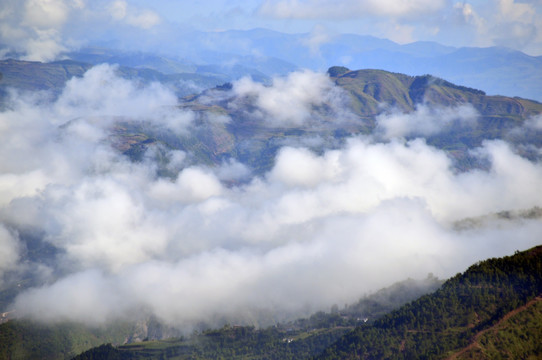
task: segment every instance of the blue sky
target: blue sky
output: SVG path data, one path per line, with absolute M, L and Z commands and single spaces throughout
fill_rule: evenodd
M 109 39 L 129 43 L 136 39 L 144 50 L 146 45 L 174 41 L 182 32 L 191 30 L 218 31 L 233 29 L 243 30 L 261 27 L 291 33 L 313 33 L 325 41 L 340 33 L 352 33 L 387 38 L 400 43 L 407 43 L 415 41 L 436 41 L 446 45 L 461 46 L 506 46 L 537 56 L 542 54 L 542 0 L 472 0 L 463 2 L 452 0 L 255 0 L 240 1 L 212 0 L 207 1 L 141 0 L 24 0 L 2 0 L 0 4 L 0 40 L 6 49 L 15 50 L 26 54 L 26 58 L 36 60 L 50 60 L 66 49 L 71 50 L 96 41 L 105 42 Z

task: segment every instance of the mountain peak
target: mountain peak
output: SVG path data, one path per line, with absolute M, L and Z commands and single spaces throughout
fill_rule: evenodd
M 342 66 L 332 66 L 327 70 L 327 74 L 331 77 L 338 77 L 345 74 L 346 73 L 352 71 L 346 67 Z

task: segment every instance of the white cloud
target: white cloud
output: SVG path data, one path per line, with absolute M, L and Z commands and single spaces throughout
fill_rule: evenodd
M 102 115 L 113 116 L 120 115 L 141 119 L 154 114 L 162 107 L 174 107 L 177 103 L 177 98 L 172 92 L 158 83 L 154 83 L 140 89 L 136 82 L 131 81 L 120 78 L 115 74 L 117 67 L 106 64 L 102 64 L 94 67 L 87 71 L 82 78 L 73 78 L 66 83 L 66 87 L 59 99 L 55 104 L 57 112 L 65 118 L 74 118 L 80 116 L 91 116 Z
M 539 53 L 542 48 L 542 21 L 539 16 L 542 9 L 539 4 L 524 2 L 518 2 L 514 0 L 494 0 L 491 5 L 486 5 L 463 2 L 454 4 L 454 10 L 461 12 L 460 17 L 467 30 L 463 36 L 471 35 L 471 44 L 475 46 L 489 46 L 494 45 L 505 46 L 524 51 L 535 53 Z
M 451 226 L 455 220 L 507 209 L 523 209 L 542 204 L 537 185 L 542 169 L 514 154 L 503 143 L 488 143 L 480 152 L 491 157 L 493 166 L 490 172 L 476 171 L 456 176 L 450 168 L 450 160 L 441 152 L 418 140 L 408 143 L 373 144 L 366 140 L 352 140 L 345 148 L 316 156 L 303 149 L 284 149 L 268 179 L 256 179 L 247 186 L 229 189 L 221 188 L 212 175 L 193 168 L 182 170 L 177 181 L 155 180 L 132 168 L 127 175 L 107 173 L 102 180 L 90 178 L 67 193 L 46 195 L 40 208 L 50 209 L 38 215 L 48 223 L 55 222 L 48 230 L 50 241 L 67 251 L 67 256 L 76 261 L 80 270 L 49 286 L 32 290 L 18 297 L 16 307 L 21 314 L 40 318 L 98 322 L 128 316 L 136 309 L 147 309 L 167 323 L 186 326 L 215 318 L 259 322 L 258 309 L 274 309 L 278 318 L 287 314 L 302 314 L 308 302 L 316 309 L 327 308 L 333 303 L 354 301 L 357 296 L 406 277 L 423 277 L 429 272 L 448 277 L 487 254 L 500 255 L 537 244 L 542 227 L 537 221 L 499 225 L 504 231 L 496 235 L 493 224 L 458 234 Z M 292 174 L 288 170 L 288 162 L 299 165 Z M 86 300 L 81 303 L 76 291 L 83 291 Z M 100 309 L 100 317 L 90 316 L 92 310 Z M 507 235 L 522 234 L 512 242 Z M 62 294 L 61 302 L 48 301 Z M 179 195 L 191 193 L 190 201 Z
M 107 135 L 106 130 L 110 128 L 116 120 L 135 121 L 154 119 L 154 125 L 164 127 L 176 133 L 184 131 L 194 117 L 190 112 L 178 111 L 175 106 L 177 102 L 176 96 L 160 85 L 139 86 L 133 82 L 115 76 L 115 68 L 108 65 L 101 65 L 91 69 L 81 78 L 74 78 L 67 83 L 65 89 L 53 103 L 48 103 L 47 97 L 33 96 L 15 93 L 12 96 L 13 103 L 11 108 L 0 113 L 2 146 L 0 146 L 0 155 L 3 160 L 0 166 L 0 204 L 7 204 L 16 197 L 36 195 L 49 184 L 62 179 L 62 183 L 70 183 L 87 171 L 109 171 L 109 165 L 117 161 L 116 155 L 110 153 L 103 141 Z
M 69 8 L 63 0 L 27 0 L 25 3 L 25 11 L 23 20 L 23 24 L 37 29 L 46 30 L 53 28 L 58 28 L 66 22 L 69 12 Z
M 183 170 L 179 173 L 175 183 L 164 179 L 160 180 L 153 184 L 150 191 L 153 197 L 157 198 L 163 201 L 184 202 L 200 202 L 214 196 L 220 195 L 222 191 L 222 187 L 219 181 L 214 174 L 199 168 L 191 167 Z
M 119 0 L 106 4 L 102 2 L 86 2 L 82 0 L 4 0 L 0 6 L 0 40 L 9 50 L 21 53 L 21 58 L 34 61 L 51 61 L 57 59 L 61 53 L 87 42 L 96 34 L 101 33 L 105 28 L 109 35 L 119 33 L 119 28 L 107 22 L 111 19 L 118 23 L 146 30 L 153 29 L 163 21 L 161 17 L 156 11 L 131 5 L 126 0 Z
M 427 136 L 437 134 L 449 130 L 452 125 L 467 126 L 475 125 L 475 121 L 478 116 L 478 112 L 470 105 L 462 105 L 455 107 L 435 107 L 421 104 L 416 107 L 415 111 L 410 113 L 394 112 L 381 114 L 376 117 L 377 125 L 377 132 L 381 132 L 385 138 L 389 138 L 409 136 Z
M 471 4 L 465 2 L 463 3 L 454 3 L 454 9 L 460 12 L 462 20 L 467 24 L 473 24 L 477 30 L 477 31 L 482 32 L 486 31 L 485 26 L 486 28 L 485 20 L 479 16 L 477 12 L 476 12 Z
M 525 121 L 524 127 L 535 130 L 542 130 L 542 115 L 538 115 L 533 117 L 532 117 Z
M 318 115 L 313 111 L 314 107 L 337 104 L 336 111 L 340 111 L 346 101 L 346 97 L 339 88 L 334 86 L 326 74 L 306 70 L 301 72 L 294 72 L 285 77 L 275 77 L 271 86 L 267 86 L 253 81 L 249 78 L 243 78 L 233 83 L 233 93 L 242 99 L 246 96 L 253 101 L 258 108 L 264 121 L 271 126 L 295 126 L 310 122 L 311 117 Z M 239 106 L 233 102 L 230 106 Z
M 110 4 L 110 5 L 108 9 L 110 13 L 111 16 L 116 20 L 123 20 L 126 16 L 127 11 L 127 7 L 128 5 L 126 1 L 122 0 L 117 0 Z
M 117 21 L 123 21 L 132 26 L 148 30 L 159 24 L 162 21 L 160 15 L 153 11 L 148 9 L 142 9 L 131 6 L 124 0 L 117 0 L 109 5 L 108 10 L 112 18 Z
M 394 0 L 378 1 L 374 0 L 333 2 L 328 0 L 281 0 L 277 1 L 271 0 L 267 0 L 262 5 L 259 11 L 263 15 L 281 18 L 287 18 L 310 19 L 316 18 L 325 19 L 344 19 L 375 16 L 408 17 L 434 12 L 444 7 L 446 1 L 434 1 L 420 0 L 410 1 Z
M 333 152 L 328 153 L 325 158 L 321 158 L 306 149 L 298 149 L 285 147 L 281 149 L 276 159 L 276 163 L 269 175 L 272 180 L 281 182 L 289 186 L 297 186 L 312 187 L 326 180 L 333 178 L 340 170 L 337 157 L 338 154 Z
M 5 45 L 16 51 L 24 53 L 22 57 L 27 60 L 47 61 L 54 60 L 61 52 L 66 50 L 64 34 L 64 29 L 70 21 L 72 14 L 83 11 L 85 7 L 84 1 L 48 0 L 29 0 L 23 1 L 5 0 L 0 7 L 0 18 L 2 22 L 0 29 L 0 40 Z
M 538 219 L 488 222 L 464 231 L 454 230 L 454 223 L 466 217 L 478 217 L 500 211 L 529 209 L 542 204 L 539 188 L 542 166 L 518 156 L 504 141 L 487 142 L 474 153 L 490 160 L 490 169 L 456 173 L 448 156 L 419 139 L 408 141 L 396 138 L 382 144 L 370 137 L 351 138 L 341 147 L 316 154 L 305 148 L 288 146 L 278 152 L 273 169 L 263 176 L 252 178 L 246 167 L 231 159 L 214 167 L 190 164 L 190 154 L 157 146 L 153 151 L 165 153 L 161 160 L 172 174 L 171 178 L 159 177 L 152 152 L 136 163 L 114 150 L 108 142 L 109 129 L 117 119 L 144 121 L 171 131 L 168 120 L 178 112 L 174 96 L 157 85 L 145 86 L 116 77 L 114 68 L 103 66 L 90 70 L 84 77 L 70 81 L 56 99 L 18 95 L 0 117 L 0 176 L 0 239 L 10 260 L 6 269 L 16 268 L 23 239 L 15 235 L 17 230 L 34 231 L 60 250 L 54 265 L 62 276 L 21 293 L 14 304 L 18 314 L 48 321 L 71 320 L 98 324 L 132 316 L 136 311 L 149 311 L 170 324 L 189 327 L 197 323 L 219 319 L 263 324 L 262 312 L 272 312 L 276 319 L 327 308 L 334 303 L 353 302 L 361 295 L 407 277 L 425 277 L 429 271 L 445 278 L 488 256 L 502 256 L 540 243 L 542 224 Z M 269 88 L 244 80 L 235 84 L 233 92 L 252 98 L 266 120 L 283 124 L 317 124 L 310 109 L 325 102 L 341 104 L 341 96 L 333 97 L 328 79 L 307 71 L 276 80 Z M 471 110 L 451 109 L 425 109 L 409 114 L 408 121 L 418 131 L 426 131 L 430 117 L 455 118 Z M 312 136 L 298 143 L 316 142 Z M 158 109 L 168 109 L 165 118 Z
M 324 26 L 320 25 L 316 25 L 309 34 L 307 38 L 302 39 L 302 43 L 309 48 L 311 54 L 316 55 L 320 55 L 320 47 L 325 44 L 331 41 L 332 37 L 329 32 Z
M 152 28 L 161 23 L 161 18 L 156 12 L 149 10 L 141 10 L 136 13 L 132 15 L 130 15 L 126 18 L 126 22 L 131 25 L 137 27 L 148 30 Z

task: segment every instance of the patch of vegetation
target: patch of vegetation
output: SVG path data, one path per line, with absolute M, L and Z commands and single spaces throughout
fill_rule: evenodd
M 346 67 L 342 66 L 332 66 L 334 67 L 330 67 L 327 72 L 330 77 L 338 77 L 345 74 L 346 73 L 352 71 Z
M 125 334 L 129 333 L 131 326 L 124 324 L 118 324 L 105 328 L 90 328 L 80 324 L 70 323 L 62 323 L 55 325 L 48 325 L 22 320 L 13 320 L 0 324 L 0 359 L 36 359 L 53 360 L 70 359 L 83 351 L 107 342 L 122 343 L 125 338 Z

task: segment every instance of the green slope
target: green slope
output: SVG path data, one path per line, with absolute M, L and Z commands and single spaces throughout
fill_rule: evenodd
M 94 66 L 90 63 L 71 60 L 66 60 L 47 63 L 9 59 L 0 61 L 0 73 L 4 76 L 0 77 L 0 101 L 4 97 L 8 88 L 31 91 L 44 90 L 51 90 L 57 93 L 61 91 L 67 81 L 73 77 L 82 77 L 87 70 Z M 125 78 L 136 79 L 145 82 L 159 82 L 170 88 L 179 96 L 185 96 L 194 92 L 193 84 L 197 84 L 202 89 L 210 88 L 231 80 L 230 76 L 226 74 L 171 73 L 166 74 L 149 68 L 136 68 L 124 66 L 119 66 L 117 70 L 118 75 Z
M 133 327 L 132 325 L 122 324 L 116 324 L 107 328 L 91 328 L 80 324 L 70 323 L 62 323 L 54 325 L 47 325 L 29 321 L 13 320 L 0 324 L 0 359 L 24 360 L 29 359 L 56 360 L 69 359 L 81 352 L 107 342 L 121 343 Z
M 480 360 L 505 359 L 539 359 L 542 353 L 542 342 L 536 341 L 542 333 L 542 297 L 539 296 L 520 307 L 505 315 L 498 323 L 491 327 L 481 331 L 474 336 L 470 344 L 466 347 L 450 355 L 447 359 L 476 359 Z
M 353 71 L 342 67 L 331 67 L 328 72 L 337 85 L 346 90 L 350 95 L 353 101 L 353 108 L 360 116 L 365 117 L 375 116 L 382 111 L 379 104 L 384 103 L 406 112 L 414 110 L 416 105 L 422 103 L 437 106 L 456 106 L 460 104 L 469 103 L 485 117 L 493 116 L 502 117 L 518 120 L 542 112 L 542 103 L 530 100 L 500 96 L 488 96 L 482 91 L 454 84 L 442 79 L 430 75 L 416 76 L 411 76 L 379 70 L 373 70 L 369 69 Z
M 539 343 L 539 336 L 531 336 L 540 329 L 540 298 L 536 297 L 542 295 L 542 245 L 527 251 L 503 258 L 484 261 L 470 267 L 465 273 L 457 275 L 448 281 L 434 294 L 427 295 L 393 312 L 371 325 L 359 327 L 326 350 L 318 359 L 439 359 L 460 354 L 463 358 L 506 358 L 509 351 L 513 350 L 517 356 L 512 358 L 526 358 L 530 356 L 542 357 L 542 350 Z M 528 316 L 529 312 L 533 312 L 533 317 Z M 479 346 L 470 345 L 475 343 Z

